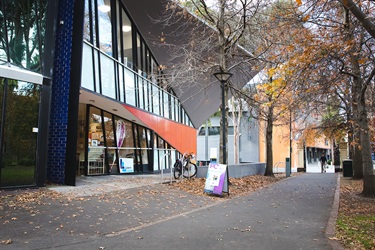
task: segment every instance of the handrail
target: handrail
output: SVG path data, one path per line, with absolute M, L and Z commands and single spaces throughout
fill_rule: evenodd
M 279 167 L 283 167 L 286 168 L 285 162 L 281 161 L 280 162 L 276 162 L 273 167 L 273 170 L 277 169 L 276 170 L 278 171 L 272 171 L 275 172 L 279 172 L 278 169 L 279 171 Z
M 171 157 L 171 153 L 173 151 L 177 151 L 174 149 L 164 149 L 162 150 L 170 151 L 170 152 L 166 152 L 161 158 L 159 163 L 160 165 L 159 164 L 161 171 L 161 178 L 162 182 L 164 181 L 164 177 L 163 168 L 164 170 L 162 163 L 162 162 L 165 158 L 167 156 Z M 170 183 L 172 183 L 172 169 L 170 166 Z

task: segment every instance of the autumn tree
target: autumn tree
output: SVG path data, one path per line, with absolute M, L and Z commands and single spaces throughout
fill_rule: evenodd
M 373 4 L 368 1 L 362 1 L 359 8 L 356 4 L 351 1 L 308 1 L 302 5 L 302 1 L 296 1 L 304 10 L 308 10 L 304 14 L 307 23 L 311 24 L 311 29 L 319 40 L 319 47 L 321 52 L 317 54 L 320 59 L 318 64 L 326 76 L 330 79 L 325 86 L 329 89 L 334 88 L 344 90 L 345 97 L 341 100 L 348 100 L 350 110 L 347 123 L 353 125 L 353 144 L 357 146 L 354 151 L 353 162 L 355 170 L 355 174 L 360 172 L 363 168 L 364 181 L 363 194 L 371 196 L 375 195 L 375 177 L 373 171 L 371 156 L 367 105 L 366 100 L 367 90 L 372 81 L 375 71 L 373 51 L 374 47 L 374 37 L 369 35 L 373 32 L 369 28 L 372 23 L 362 18 L 373 14 Z M 358 19 L 353 19 L 350 13 L 355 14 Z M 323 82 L 319 85 L 323 86 Z

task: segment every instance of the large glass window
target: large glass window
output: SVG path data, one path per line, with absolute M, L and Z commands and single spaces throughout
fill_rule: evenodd
M 17 66 L 41 73 L 41 59 L 43 47 L 44 45 L 46 12 L 47 0 L 26 1 L 22 0 L 16 0 L 12 1 L 0 1 L 0 31 L 1 35 L 0 52 L 0 60 L 8 61 Z
M 3 105 L 4 91 L 7 91 L 7 98 L 5 101 L 5 107 L 1 106 L 1 110 L 5 109 L 5 117 L 0 117 L 0 122 L 4 122 L 4 126 L 2 146 L 3 152 L 0 168 L 1 173 L 0 186 L 5 187 L 31 185 L 35 185 L 36 151 L 37 141 L 38 123 L 39 103 L 41 86 L 9 79 L 0 78 L 1 85 L 0 92 L 0 105 Z M 3 88 L 8 85 L 7 89 Z
M 116 137 L 118 148 L 119 157 L 120 163 L 120 173 L 130 173 L 134 172 L 134 165 L 136 162 L 135 157 L 134 138 L 132 128 L 132 124 L 129 122 L 120 118 L 116 117 L 115 119 L 116 133 Z

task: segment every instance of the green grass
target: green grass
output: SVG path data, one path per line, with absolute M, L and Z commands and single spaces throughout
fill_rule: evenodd
M 375 215 L 354 215 L 352 216 L 340 216 L 337 221 L 337 229 L 338 237 L 342 239 L 344 243 L 348 246 L 353 246 L 357 247 L 361 247 L 364 249 L 375 249 L 375 237 L 374 239 L 375 231 Z
M 1 173 L 1 178 L 0 183 L 1 187 L 21 186 L 24 185 L 31 185 L 35 184 L 34 176 L 35 168 L 34 166 L 8 166 L 0 169 Z

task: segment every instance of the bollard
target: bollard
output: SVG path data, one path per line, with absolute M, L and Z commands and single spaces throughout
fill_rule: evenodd
M 287 156 L 286 161 L 285 167 L 286 177 L 290 177 L 291 171 L 291 167 L 290 158 L 288 157 Z

